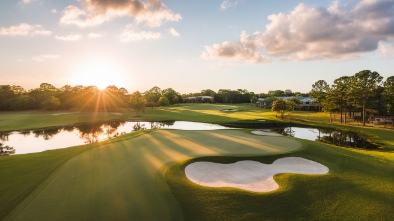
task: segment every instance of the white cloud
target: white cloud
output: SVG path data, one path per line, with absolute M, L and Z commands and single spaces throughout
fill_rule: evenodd
M 23 0 L 19 3 L 24 4 L 29 4 L 34 0 Z
M 57 14 L 57 10 L 56 9 L 52 9 L 51 12 L 53 14 Z
M 71 35 L 61 36 L 56 35 L 55 38 L 60 40 L 67 41 L 76 41 L 81 39 L 82 37 L 81 35 L 75 34 L 69 34 Z
M 379 42 L 378 51 L 378 52 L 382 58 L 392 58 L 394 55 L 394 49 L 393 45 L 385 42 Z
M 38 1 L 42 2 L 42 0 L 21 0 L 20 3 L 20 4 L 25 5 L 30 4 L 34 2 L 38 2 Z
M 229 0 L 224 0 L 220 5 L 220 9 L 223 10 L 225 10 L 229 8 L 234 7 L 237 5 L 238 5 L 238 1 L 233 1 L 233 2 Z
M 21 24 L 15 26 L 5 27 L 0 28 L 0 36 L 19 36 L 38 35 L 51 35 L 52 33 L 51 31 L 43 29 L 41 25 L 32 25 L 25 23 L 19 23 Z
M 179 37 L 180 36 L 179 32 L 177 32 L 172 26 L 169 30 L 169 32 L 172 36 Z
M 97 33 L 89 33 L 88 37 L 91 38 L 100 38 L 102 35 L 103 34 Z
M 118 0 L 114 1 L 102 0 L 80 0 L 80 2 L 82 9 L 72 5 L 66 7 L 60 20 L 60 24 L 71 25 L 76 25 L 82 27 L 99 25 L 100 24 L 111 20 L 117 17 L 123 17 L 127 16 L 132 17 L 137 24 L 143 24 L 147 26 L 154 27 L 161 26 L 162 23 L 168 21 L 178 21 L 181 19 L 181 15 L 177 13 L 174 13 L 170 10 L 159 0 L 150 0 L 146 1 L 136 0 Z
M 31 33 L 34 35 L 44 35 L 49 36 L 47 35 L 52 35 L 52 32 L 47 30 L 36 30 Z
M 202 55 L 203 58 L 212 59 L 227 59 L 231 58 L 236 60 L 249 62 L 254 63 L 265 63 L 269 62 L 269 58 L 261 54 L 258 50 L 254 41 L 251 36 L 248 36 L 244 31 L 241 35 L 241 39 L 240 42 L 229 42 L 227 41 L 220 44 L 215 44 L 211 46 L 205 46 L 205 50 Z
M 161 37 L 161 33 L 157 32 L 145 31 L 135 31 L 132 26 L 127 26 L 126 28 L 120 36 L 120 40 L 123 42 L 130 42 L 144 40 L 153 40 L 160 39 Z
M 238 42 L 226 42 L 205 47 L 204 56 L 210 58 L 230 58 L 254 62 L 257 55 L 265 56 L 287 60 L 348 59 L 352 59 L 363 53 L 376 51 L 380 41 L 394 42 L 394 1 L 378 0 L 362 0 L 351 8 L 343 6 L 338 1 L 334 1 L 332 5 L 326 8 L 320 7 L 315 7 L 304 4 L 299 4 L 294 10 L 287 14 L 281 13 L 270 15 L 268 18 L 270 22 L 263 31 L 254 33 L 248 37 L 249 41 L 255 47 L 245 47 L 242 39 Z M 241 36 L 245 36 L 245 32 Z
M 41 54 L 43 55 L 39 55 L 32 58 L 33 60 L 37 61 L 42 62 L 46 60 L 50 60 L 59 58 L 60 57 L 59 55 L 51 54 Z

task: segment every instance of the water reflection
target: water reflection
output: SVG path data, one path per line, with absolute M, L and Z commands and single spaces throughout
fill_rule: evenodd
M 62 130 L 62 128 L 59 128 L 55 129 L 40 130 L 36 130 L 32 131 L 32 132 L 36 138 L 42 137 L 44 140 L 48 140 L 52 138 Z
M 161 122 L 129 122 L 113 121 L 115 122 L 103 123 L 95 123 L 47 129 L 43 130 L 22 131 L 7 133 L 0 133 L 0 140 L 3 141 L 2 145 L 15 147 L 15 149 L 6 152 L 10 154 L 22 154 L 69 147 L 88 143 L 92 143 L 109 139 L 119 136 L 123 134 L 141 130 L 152 129 L 170 129 L 193 130 L 203 130 L 226 129 L 229 128 L 218 125 L 192 122 L 177 121 Z
M 355 133 L 336 130 L 328 129 L 309 128 L 291 127 L 285 128 L 278 128 L 272 129 L 272 131 L 288 136 L 304 139 L 332 144 L 339 146 L 359 148 L 370 149 L 375 149 L 379 147 L 376 145 L 359 136 Z
M 10 155 L 15 153 L 15 149 L 14 148 L 7 145 L 5 145 L 2 143 L 0 143 L 0 156 L 5 156 Z

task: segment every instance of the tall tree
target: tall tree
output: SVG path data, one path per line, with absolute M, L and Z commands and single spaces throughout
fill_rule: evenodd
M 272 107 L 273 102 L 277 100 L 278 100 L 278 98 L 271 96 L 272 97 L 267 97 L 263 99 L 265 100 L 261 101 L 262 103 L 262 107 L 266 108 L 267 109 L 271 109 Z
M 13 91 L 12 92 L 12 87 L 9 85 L 0 85 L 0 110 L 6 110 L 4 111 L 10 110 L 11 106 L 11 104 L 12 100 L 16 97 Z
M 170 105 L 176 104 L 178 101 L 178 97 L 179 93 L 175 91 L 175 90 L 171 88 L 167 88 L 162 91 L 162 95 L 168 99 Z
M 210 89 L 204 89 L 206 90 L 201 90 L 200 95 L 203 96 L 209 96 L 214 97 L 216 94 L 216 92 Z
M 330 99 L 335 105 L 339 111 L 340 113 L 340 121 L 341 123 L 345 122 L 346 125 L 346 112 L 348 108 L 351 97 L 351 89 L 350 85 L 352 84 L 352 77 L 346 76 L 344 76 L 334 80 L 334 84 L 331 93 L 329 93 L 330 97 L 327 99 Z M 343 112 L 345 112 L 345 121 L 343 121 Z
M 376 94 L 382 81 L 383 77 L 377 72 L 373 72 L 369 70 L 364 70 L 355 74 L 352 78 L 352 82 L 350 86 L 351 90 L 351 92 L 355 100 L 362 108 L 362 116 L 363 126 L 365 126 L 366 118 L 366 105 L 370 102 L 370 98 L 372 98 L 377 95 Z
M 144 93 L 144 96 L 147 101 L 152 108 L 158 104 L 159 100 L 162 95 L 162 92 L 160 88 L 156 86 L 154 86 L 154 87 Z
M 320 104 L 320 108 L 319 106 L 320 112 L 324 103 L 327 99 L 327 94 L 331 89 L 329 84 L 327 84 L 327 82 L 323 80 L 319 80 L 312 85 L 312 89 L 310 92 L 310 97 L 315 98 L 317 103 Z
M 285 112 L 289 110 L 288 104 L 281 98 L 279 98 L 279 99 L 273 102 L 272 107 L 272 111 L 275 111 L 279 113 L 281 117 L 282 120 L 284 117 Z
M 142 113 L 147 102 L 144 96 L 138 91 L 137 91 L 133 93 L 132 93 L 130 97 L 130 105 L 136 112 L 136 114 L 139 114 L 142 110 Z
M 289 111 L 299 109 L 302 102 L 298 99 L 296 97 L 292 97 L 292 98 L 286 100 L 286 103 L 288 107 L 288 110 L 291 110 Z
M 386 104 L 386 111 L 388 114 L 392 114 L 394 111 L 394 76 L 389 76 L 384 83 L 384 96 Z

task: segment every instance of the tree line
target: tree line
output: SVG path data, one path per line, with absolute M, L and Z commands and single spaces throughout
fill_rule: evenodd
M 392 115 L 394 111 L 394 76 L 388 77 L 383 83 L 383 78 L 379 73 L 368 70 L 363 70 L 351 76 L 343 76 L 335 80 L 331 86 L 324 80 L 319 80 L 312 85 L 312 90 L 308 93 L 293 92 L 289 89 L 285 90 L 274 90 L 259 94 L 243 89 L 232 90 L 228 89 L 220 89 L 216 92 L 210 89 L 206 89 L 196 93 L 181 94 L 172 88 L 162 89 L 156 86 L 144 92 L 137 91 L 130 93 L 124 88 L 119 88 L 113 85 L 108 86 L 104 90 L 100 90 L 95 86 L 84 86 L 80 85 L 74 86 L 66 85 L 59 88 L 47 83 L 43 83 L 37 88 L 26 91 L 23 87 L 15 85 L 0 85 L 0 111 L 31 110 L 65 110 L 74 109 L 82 111 L 115 111 L 121 108 L 132 108 L 138 113 L 142 112 L 147 107 L 151 107 L 172 105 L 184 102 L 184 97 L 210 96 L 214 99 L 203 101 L 218 103 L 256 103 L 259 98 L 264 98 L 264 107 L 284 111 L 280 112 L 282 118 L 285 110 L 295 109 L 299 103 L 296 98 L 290 99 L 285 103 L 277 97 L 295 97 L 299 96 L 316 98 L 316 102 L 320 105 L 323 111 L 331 112 L 339 112 L 341 117 L 340 122 L 346 124 L 347 117 L 358 118 L 365 124 L 367 114 Z M 196 99 L 188 102 L 204 102 Z
M 314 83 L 310 92 L 311 97 L 316 98 L 316 102 L 319 103 L 324 111 L 330 112 L 330 121 L 332 121 L 331 114 L 333 112 L 339 112 L 341 117 L 340 122 L 346 124 L 347 117 L 351 117 L 355 119 L 359 119 L 365 125 L 367 119 L 367 115 L 392 115 L 394 112 L 394 76 L 388 77 L 383 83 L 383 77 L 378 72 L 367 70 L 363 70 L 351 76 L 343 76 L 334 80 L 334 84 L 330 85 L 324 80 L 320 80 Z
M 145 107 L 151 107 L 173 105 L 183 102 L 183 97 L 210 96 L 214 99 L 204 101 L 206 102 L 223 103 L 245 103 L 256 102 L 258 98 L 262 98 L 280 96 L 289 96 L 302 95 L 298 92 L 293 93 L 290 89 L 284 91 L 280 90 L 270 91 L 267 93 L 256 94 L 243 89 L 232 90 L 228 89 L 221 89 L 216 92 L 210 89 L 206 89 L 196 93 L 181 94 L 173 89 L 169 88 L 163 90 L 156 86 L 144 92 L 137 91 L 130 93 L 124 88 L 119 88 L 113 85 L 107 86 L 104 90 L 100 90 L 95 86 L 87 86 L 77 85 L 75 86 L 67 85 L 57 88 L 51 84 L 43 83 L 39 87 L 27 91 L 23 87 L 15 85 L 0 85 L 0 111 L 33 110 L 63 110 L 76 109 L 82 111 L 113 111 L 118 109 L 131 107 L 137 111 L 137 113 L 143 111 Z M 195 100 L 192 102 L 203 102 L 200 100 Z
M 95 86 L 84 86 L 80 85 L 74 86 L 66 85 L 59 88 L 47 83 L 42 83 L 39 88 L 35 88 L 27 91 L 20 86 L 12 85 L 0 85 L 0 111 L 28 110 L 62 110 L 77 109 L 81 111 L 113 111 L 118 109 L 131 107 L 140 112 L 146 106 L 162 106 L 171 105 L 182 101 L 182 95 L 171 88 L 162 90 L 158 87 L 154 87 L 146 92 L 142 93 L 138 91 L 130 94 L 125 88 L 119 88 L 113 85 L 108 86 L 104 90 L 100 90 Z

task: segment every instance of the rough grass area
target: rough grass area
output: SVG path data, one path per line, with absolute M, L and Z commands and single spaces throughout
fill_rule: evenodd
M 352 151 L 344 148 L 334 147 L 310 141 L 302 141 L 309 146 L 297 153 L 272 156 L 250 157 L 205 157 L 187 160 L 174 164 L 166 171 L 166 178 L 172 191 L 180 203 L 184 216 L 186 220 L 394 220 L 394 175 L 393 171 L 394 163 L 393 154 L 386 153 L 391 159 L 381 160 L 371 156 L 368 152 Z M 184 169 L 190 162 L 207 161 L 221 163 L 232 163 L 242 160 L 254 160 L 264 163 L 271 163 L 275 160 L 287 156 L 298 156 L 318 162 L 329 167 L 330 171 L 328 175 L 315 176 L 292 174 L 281 174 L 274 176 L 280 186 L 279 190 L 269 193 L 257 193 L 231 188 L 211 188 L 198 185 L 188 180 L 184 173 Z
M 0 171 L 8 168 L 8 172 L 0 175 L 8 182 L 0 182 L 15 185 L 19 189 L 4 188 L 9 190 L 9 195 L 1 195 L 1 202 L 9 202 L 16 193 L 25 192 L 26 199 L 13 210 L 5 220 L 80 220 L 82 216 L 84 220 L 179 220 L 183 218 L 181 208 L 179 204 L 172 194 L 163 175 L 168 165 L 178 161 L 200 156 L 248 156 L 281 154 L 299 150 L 302 146 L 301 142 L 291 138 L 279 137 L 268 137 L 256 136 L 235 130 L 207 131 L 192 131 L 160 130 L 131 139 L 123 137 L 101 143 L 64 163 L 59 167 L 60 163 L 52 165 L 43 160 L 40 166 L 25 172 L 26 167 L 34 166 L 32 158 L 36 159 L 47 154 L 46 152 L 33 155 L 17 156 L 12 156 L 12 163 L 6 158 L 0 159 Z M 35 172 L 41 177 L 34 186 L 26 187 L 32 177 L 38 176 L 26 174 Z M 7 214 L 12 207 L 5 208 L 1 207 L 2 214 Z M 62 155 L 64 150 L 55 150 L 51 153 Z M 17 177 L 24 173 L 26 177 Z M 43 170 L 49 170 L 44 175 Z

